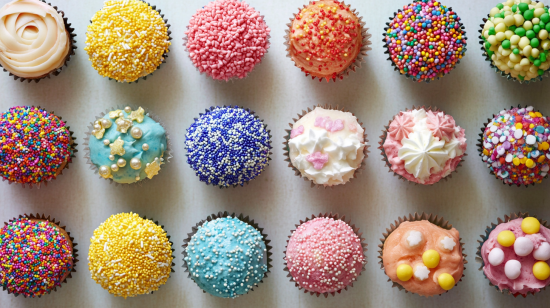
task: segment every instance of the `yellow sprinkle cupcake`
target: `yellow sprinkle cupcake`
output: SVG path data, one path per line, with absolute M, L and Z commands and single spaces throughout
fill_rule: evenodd
M 113 215 L 103 223 L 94 231 L 89 250 L 88 263 L 92 278 L 111 294 L 125 298 L 143 294 L 149 294 L 165 284 L 171 273 L 173 264 L 172 245 L 163 227 L 152 221 L 141 217 L 134 213 L 123 213 Z
M 85 49 L 88 54 L 93 67 L 101 75 L 120 82 L 133 82 L 154 72 L 164 61 L 169 51 L 171 37 L 169 27 L 160 12 L 141 0 L 111 0 L 105 2 L 103 9 L 97 12 L 92 19 L 92 23 L 87 28 Z

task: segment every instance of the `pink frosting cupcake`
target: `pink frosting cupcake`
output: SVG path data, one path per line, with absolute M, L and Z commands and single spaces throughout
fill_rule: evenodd
M 386 164 L 394 173 L 407 180 L 418 184 L 431 185 L 450 175 L 459 166 L 466 151 L 467 146 L 464 129 L 457 125 L 452 117 L 439 110 L 421 107 L 416 108 L 412 110 L 404 111 L 395 116 L 389 124 L 381 137 L 380 148 Z

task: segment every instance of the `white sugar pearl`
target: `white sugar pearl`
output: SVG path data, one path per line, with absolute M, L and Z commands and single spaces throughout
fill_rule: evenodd
M 515 240 L 514 245 L 514 250 L 517 256 L 526 256 L 530 254 L 533 250 L 534 246 L 532 241 L 525 237 L 520 237 Z
M 545 261 L 549 260 L 550 258 L 550 244 L 546 242 L 542 242 L 540 246 L 536 249 L 534 250 L 533 255 L 536 260 Z
M 489 263 L 494 266 L 497 266 L 501 264 L 504 260 L 504 253 L 502 249 L 498 248 L 493 248 L 495 249 L 492 249 L 488 256 Z
M 505 267 L 505 274 L 508 278 L 513 280 L 517 278 L 518 278 L 521 273 L 521 264 L 519 261 L 515 260 L 510 260 L 506 262 Z
M 523 135 L 523 131 L 521 129 L 517 129 L 514 133 L 514 138 L 516 139 L 520 139 Z

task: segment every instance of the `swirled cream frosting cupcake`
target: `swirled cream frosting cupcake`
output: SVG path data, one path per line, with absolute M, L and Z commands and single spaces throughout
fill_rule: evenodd
M 45 3 L 37 0 L 15 0 L 4 5 L 0 10 L 0 64 L 6 70 L 17 77 L 28 79 L 42 79 L 63 66 L 71 52 L 71 36 L 67 30 L 68 26 L 63 20 L 63 16 L 52 7 Z
M 312 111 L 306 114 L 293 124 L 287 143 L 291 165 L 304 177 L 310 180 L 316 185 L 333 186 L 347 183 L 352 178 L 366 156 L 366 149 L 367 143 L 365 139 L 364 130 L 353 113 L 317 107 Z
M 383 136 L 381 149 L 387 165 L 393 172 L 412 182 L 428 185 L 434 184 L 450 175 L 459 165 L 466 151 L 467 146 L 464 129 L 457 125 L 452 117 L 439 110 L 434 110 L 419 108 L 418 109 L 401 112 L 393 118 Z

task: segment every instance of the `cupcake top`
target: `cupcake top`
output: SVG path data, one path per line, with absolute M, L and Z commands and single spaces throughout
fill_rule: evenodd
M 302 288 L 310 292 L 322 294 L 340 291 L 354 282 L 361 272 L 363 266 L 366 262 L 363 252 L 361 240 L 349 225 L 343 221 L 331 218 L 319 217 L 301 224 L 292 234 L 288 242 L 285 259 L 287 267 L 294 281 Z
M 250 225 L 236 218 L 227 217 L 205 222 L 192 237 L 186 249 L 187 256 L 185 260 L 191 277 L 198 286 L 203 290 L 214 296 L 228 298 L 234 298 L 247 293 L 262 280 L 267 270 L 267 254 L 265 242 L 260 232 Z
M 138 182 L 146 178 L 151 179 L 158 174 L 164 162 L 163 157 L 167 148 L 167 139 L 165 130 L 161 125 L 149 117 L 141 106 L 136 110 L 127 107 L 122 110 L 113 110 L 100 119 L 95 121 L 89 142 L 90 160 L 98 168 L 100 176 L 106 179 L 111 179 L 117 183 L 126 184 Z
M 35 79 L 43 77 L 49 73 L 63 66 L 70 49 L 70 37 L 65 28 L 63 17 L 52 6 L 37 0 L 15 0 L 4 5 L 0 10 L 0 65 L 16 76 L 31 79 Z
M 264 123 L 248 110 L 237 107 L 215 107 L 200 115 L 190 127 L 187 132 L 185 142 L 188 153 L 187 161 L 201 181 L 215 186 L 226 187 L 242 185 L 259 176 L 268 164 L 271 146 L 271 137 Z
M 7 223 L 0 231 L 0 284 L 11 293 L 20 294 L 26 297 L 35 297 L 50 293 L 54 289 L 61 286 L 73 268 L 73 244 L 65 230 L 51 222 L 45 220 L 22 217 Z
M 187 39 L 185 46 L 193 63 L 198 70 L 216 80 L 227 80 L 235 78 L 245 78 L 263 58 L 269 47 L 270 30 L 266 24 L 263 17 L 253 8 L 243 1 L 235 0 L 217 0 L 209 3 L 194 14 L 191 19 L 186 32 Z
M 484 263 L 483 272 L 492 284 L 502 291 L 507 290 L 513 294 L 525 295 L 529 293 L 536 293 L 550 284 L 550 267 L 547 262 L 550 258 L 550 230 L 540 224 L 536 218 L 530 217 L 526 218 L 519 218 L 497 225 L 483 244 L 481 250 L 481 255 Z
M 53 114 L 35 106 L 18 106 L 10 108 L 7 112 L 0 114 L 0 173 L 4 179 L 12 182 L 24 184 L 36 184 L 54 179 L 71 160 L 73 152 L 73 140 L 65 122 Z
M 446 230 L 426 220 L 412 222 L 406 221 L 401 223 L 386 239 L 383 245 L 383 252 L 382 259 L 385 272 L 392 281 L 401 285 L 408 291 L 419 295 L 428 297 L 441 294 L 453 288 L 457 282 L 461 279 L 464 268 L 462 249 L 460 242 L 459 232 L 455 229 Z
M 170 40 L 168 28 L 159 12 L 142 0 L 109 0 L 104 2 L 104 7 L 92 17 L 92 23 L 88 26 L 86 34 L 86 50 L 93 67 L 101 75 L 122 82 L 133 82 L 154 72 L 164 60 L 165 55 L 169 52 Z
M 162 227 L 147 219 L 142 218 L 134 213 L 121 213 L 110 217 L 94 231 L 89 250 L 88 263 L 92 278 L 111 294 L 125 298 L 143 294 L 149 294 L 165 284 L 172 270 L 172 245 Z
M 310 180 L 315 184 L 329 186 L 347 183 L 354 176 L 355 172 L 360 166 L 365 156 L 364 151 L 366 144 L 364 136 L 364 130 L 358 122 L 356 117 L 349 112 L 325 109 L 321 107 L 317 107 L 294 123 L 288 143 L 290 160 L 294 167 L 300 171 L 302 175 Z
M 452 117 L 440 111 L 434 111 L 421 108 L 414 110 L 400 112 L 390 123 L 386 138 L 383 144 L 384 151 L 392 170 L 410 181 L 421 184 L 430 185 L 436 183 L 447 176 L 457 168 L 467 148 L 464 129 L 457 125 Z
M 481 38 L 484 42 L 484 48 L 493 65 L 503 72 L 520 81 L 529 80 L 542 76 L 550 67 L 550 57 L 548 53 L 550 49 L 549 33 L 550 29 L 550 17 L 548 9 L 543 3 L 529 0 L 510 0 L 497 4 L 490 12 L 488 19 L 483 27 Z
M 318 1 L 312 1 L 297 14 L 292 22 L 289 37 L 289 54 L 295 65 L 307 74 L 329 81 L 330 79 L 343 78 L 340 74 L 346 70 L 356 59 L 360 52 L 363 45 L 362 26 L 360 20 L 350 6 L 336 0 L 322 0 Z
M 535 112 L 533 107 L 523 108 L 516 107 L 509 110 L 503 110 L 490 121 L 484 130 L 482 143 L 482 151 L 481 155 L 483 160 L 494 175 L 506 184 L 519 186 L 540 183 L 546 177 L 550 167 L 548 163 L 550 157 L 549 144 L 550 130 L 547 117 L 543 116 L 540 112 Z
M 448 74 L 456 65 L 466 52 L 466 34 L 462 27 L 461 19 L 452 9 L 448 8 L 437 1 L 429 0 L 417 0 L 398 11 L 389 23 L 385 36 L 385 42 L 389 52 L 391 60 L 399 72 L 418 81 L 430 81 Z

